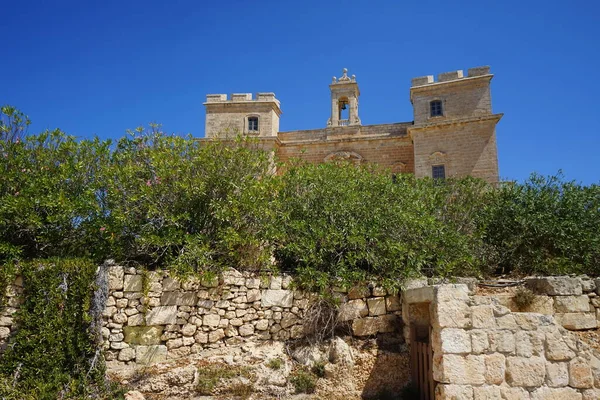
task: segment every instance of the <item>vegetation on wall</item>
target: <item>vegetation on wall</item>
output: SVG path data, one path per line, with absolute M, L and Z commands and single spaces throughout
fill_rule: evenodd
M 9 400 L 35 399 L 118 398 L 120 393 L 105 381 L 103 360 L 98 346 L 101 342 L 94 317 L 99 317 L 99 313 L 94 314 L 91 309 L 101 310 L 93 302 L 95 274 L 98 267 L 89 261 L 72 259 L 57 259 L 19 263 L 17 269 L 23 280 L 24 291 L 21 304 L 16 315 L 17 329 L 0 360 L 0 397 Z

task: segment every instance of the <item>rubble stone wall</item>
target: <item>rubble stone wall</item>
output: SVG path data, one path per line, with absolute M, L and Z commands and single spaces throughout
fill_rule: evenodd
M 20 296 L 23 291 L 22 279 L 20 277 L 15 280 L 15 282 L 6 288 L 6 296 L 4 301 L 0 295 L 0 356 L 3 352 L 9 338 L 16 328 L 14 321 L 14 315 L 22 301 L 22 296 Z
M 197 353 L 204 349 L 235 345 L 250 341 L 298 339 L 304 335 L 305 318 L 315 296 L 292 288 L 292 281 L 290 276 L 257 276 L 232 270 L 227 271 L 212 281 L 189 280 L 181 281 L 169 276 L 168 272 L 145 272 L 119 266 L 109 266 L 108 271 L 109 295 L 103 315 L 103 336 L 105 340 L 105 354 L 109 368 L 135 364 L 147 364 Z M 368 336 L 384 332 L 393 332 L 400 327 L 401 304 L 398 296 L 390 295 L 382 288 L 365 286 L 337 292 L 340 300 L 339 321 L 349 324 L 355 336 Z
M 513 312 L 493 297 L 470 295 L 466 285 L 442 285 L 415 290 L 422 292 L 415 295 L 407 292 L 407 298 L 429 298 L 432 318 L 433 379 L 437 382 L 435 399 L 532 399 L 590 400 L 600 398 L 600 356 L 573 333 L 566 330 L 550 315 L 527 312 Z M 429 291 L 429 296 L 423 296 L 423 291 Z

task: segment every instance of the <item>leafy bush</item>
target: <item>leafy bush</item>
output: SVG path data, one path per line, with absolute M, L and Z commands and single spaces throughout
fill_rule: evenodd
M 19 272 L 23 278 L 24 289 L 23 302 L 16 314 L 16 322 L 19 327 L 0 361 L 0 397 L 9 399 L 14 398 L 55 399 L 60 398 L 118 398 L 122 394 L 105 382 L 103 360 L 100 350 L 99 332 L 94 331 L 93 319 L 89 312 L 92 302 L 96 265 L 84 260 L 57 260 L 50 261 L 38 261 L 19 264 Z
M 534 174 L 523 184 L 506 185 L 494 193 L 486 218 L 486 241 L 494 251 L 493 261 L 499 266 L 499 271 L 504 273 L 513 272 L 524 274 L 536 273 L 554 275 L 570 273 L 600 274 L 600 185 L 591 185 L 586 187 L 571 181 L 564 181 L 561 175 L 546 177 Z
M 478 200 L 485 195 L 485 184 L 473 179 L 449 180 L 442 185 L 428 179 L 416 179 L 412 176 L 402 174 L 394 183 L 389 174 L 372 166 L 358 167 L 345 163 L 335 164 L 307 165 L 303 164 L 292 166 L 279 179 L 277 237 L 275 255 L 282 268 L 295 272 L 303 283 L 312 288 L 324 289 L 334 282 L 348 284 L 369 279 L 379 280 L 388 286 L 395 286 L 404 278 L 422 274 L 433 275 L 467 274 L 477 272 L 481 260 L 474 256 L 481 245 L 481 233 L 472 215 L 478 210 Z

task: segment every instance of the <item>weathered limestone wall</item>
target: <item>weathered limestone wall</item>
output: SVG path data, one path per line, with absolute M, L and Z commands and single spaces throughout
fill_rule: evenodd
M 436 399 L 569 399 L 588 400 L 600 398 L 600 358 L 592 349 L 557 323 L 552 316 L 536 313 L 526 313 L 512 312 L 493 297 L 470 295 L 466 285 L 440 285 L 416 290 L 412 293 L 407 293 L 408 298 L 429 299 L 432 318 L 433 378 L 437 382 Z
M 9 338 L 16 328 L 13 317 L 22 301 L 22 297 L 23 287 L 22 280 L 19 276 L 12 285 L 8 285 L 6 289 L 6 298 L 4 303 L 0 295 L 0 354 L 2 354 Z
M 575 277 L 561 276 L 563 277 L 546 277 L 530 278 L 525 280 L 525 286 L 536 294 L 531 304 L 520 310 L 515 299 L 515 293 L 492 295 L 503 305 L 514 311 L 522 311 L 533 312 L 550 315 L 554 315 L 556 321 L 566 329 L 574 331 L 592 329 L 599 327 L 600 311 L 600 279 L 593 279 L 585 276 Z
M 231 270 L 211 282 L 192 280 L 181 282 L 169 276 L 167 272 L 145 272 L 113 265 L 109 269 L 109 295 L 103 315 L 103 334 L 105 341 L 105 354 L 109 368 L 135 364 L 147 364 L 197 353 L 204 349 L 236 345 L 249 341 L 298 339 L 304 335 L 304 318 L 315 296 L 291 288 L 291 278 L 287 276 L 259 277 Z M 356 336 L 367 336 L 382 332 L 391 332 L 399 328 L 401 311 L 399 297 L 388 295 L 384 289 L 364 287 L 338 293 L 342 303 L 339 316 L 340 322 L 348 323 Z

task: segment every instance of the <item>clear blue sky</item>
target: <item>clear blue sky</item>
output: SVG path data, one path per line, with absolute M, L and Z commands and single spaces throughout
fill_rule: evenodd
M 412 111 L 409 99 L 410 78 L 489 64 L 495 76 L 492 82 L 493 111 L 506 114 L 497 127 L 498 146 L 501 178 L 523 180 L 533 171 L 550 175 L 562 168 L 567 178 L 588 183 L 600 183 L 600 111 L 600 0 L 416 1 L 200 1 L 3 1 L 1 8 L 0 33 L 2 39 L 0 71 L 0 103 L 15 105 L 31 117 L 33 133 L 58 127 L 78 137 L 119 138 L 127 129 L 151 122 L 161 122 L 165 131 L 204 136 L 204 101 L 206 93 L 275 92 L 282 104 L 281 130 L 323 128 L 329 115 L 329 82 L 345 66 L 356 76 L 361 89 L 360 116 L 364 124 L 412 121 Z

